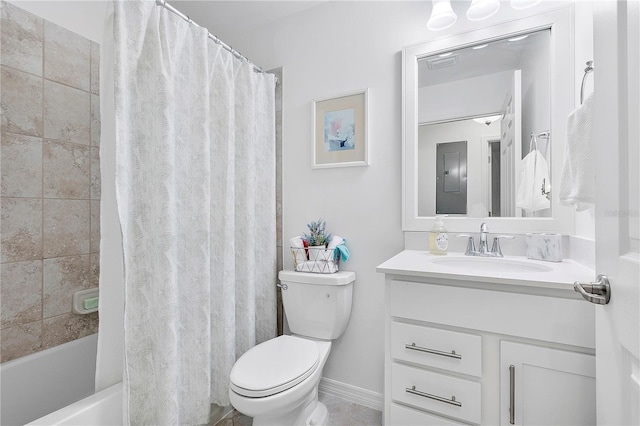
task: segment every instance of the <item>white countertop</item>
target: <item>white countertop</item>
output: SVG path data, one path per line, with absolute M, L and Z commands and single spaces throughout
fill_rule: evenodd
M 567 290 L 573 291 L 573 281 L 589 282 L 595 280 L 595 271 L 589 268 L 570 260 L 564 260 L 560 262 L 550 262 L 531 260 L 521 256 L 506 256 L 502 258 L 493 258 L 466 256 L 461 253 L 450 253 L 444 256 L 432 255 L 428 251 L 410 250 L 405 250 L 376 267 L 376 272 L 409 277 L 420 277 L 482 283 L 487 283 Z M 500 262 L 509 263 L 509 270 L 500 270 Z M 454 264 L 459 261 L 463 263 L 463 267 Z M 492 262 L 496 262 L 496 269 L 492 268 Z

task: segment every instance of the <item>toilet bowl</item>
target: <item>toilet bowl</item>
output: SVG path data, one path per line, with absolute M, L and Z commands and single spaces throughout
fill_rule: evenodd
M 326 422 L 327 410 L 317 399 L 317 390 L 323 368 L 331 349 L 331 341 L 315 341 L 304 337 L 284 335 L 266 342 L 253 348 L 242 356 L 235 364 L 230 376 L 230 400 L 235 409 L 254 419 L 253 425 L 301 425 L 308 424 L 321 425 Z
M 279 277 L 282 284 L 283 303 L 292 335 L 285 335 L 264 342 L 250 349 L 237 360 L 230 374 L 229 396 L 232 404 L 236 410 L 253 418 L 254 426 L 269 425 L 325 425 L 328 414 L 326 407 L 318 400 L 318 388 L 324 366 L 330 353 L 332 340 L 342 335 L 348 323 L 351 308 L 352 285 L 355 280 L 355 273 L 342 271 L 332 274 L 315 274 L 281 270 Z

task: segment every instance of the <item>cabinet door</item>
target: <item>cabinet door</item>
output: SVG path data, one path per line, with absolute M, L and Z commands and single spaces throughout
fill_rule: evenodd
M 501 358 L 500 385 L 501 425 L 596 425 L 595 356 L 586 354 L 517 343 L 502 341 L 500 353 Z

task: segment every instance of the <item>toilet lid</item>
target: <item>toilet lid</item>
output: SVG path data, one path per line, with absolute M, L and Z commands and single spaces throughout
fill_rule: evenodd
M 319 352 L 316 343 L 310 340 L 284 335 L 260 344 L 252 348 L 239 358 L 232 369 L 230 376 L 230 384 L 233 391 L 241 395 L 252 397 L 263 397 L 276 394 L 292 387 L 301 382 L 314 372 L 319 362 Z

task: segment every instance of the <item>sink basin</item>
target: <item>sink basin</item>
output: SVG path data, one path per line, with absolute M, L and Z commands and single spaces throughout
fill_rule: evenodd
M 552 268 L 540 264 L 512 259 L 500 258 L 478 257 L 442 257 L 431 259 L 431 262 L 439 266 L 460 272 L 465 271 L 471 272 L 476 271 L 500 273 L 502 272 L 519 273 L 544 272 L 550 272 Z

